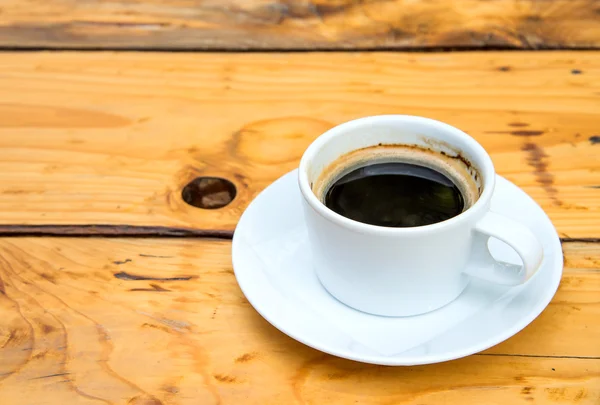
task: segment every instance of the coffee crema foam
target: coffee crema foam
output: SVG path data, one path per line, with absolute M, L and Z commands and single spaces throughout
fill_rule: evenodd
M 396 162 L 412 164 L 429 168 L 438 172 L 448 177 L 460 191 L 464 200 L 464 211 L 470 207 L 479 199 L 482 179 L 476 174 L 472 175 L 473 169 L 463 159 L 414 145 L 375 145 L 349 152 L 339 157 L 324 169 L 312 184 L 312 190 L 319 200 L 324 203 L 327 192 L 331 186 L 343 176 L 358 168 L 381 163 L 392 163 Z

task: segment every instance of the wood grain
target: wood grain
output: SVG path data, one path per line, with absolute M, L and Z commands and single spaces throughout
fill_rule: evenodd
M 201 2 L 184 0 L 118 0 L 107 2 L 100 0 L 54 0 L 41 3 L 35 0 L 4 0 L 0 12 L 0 46 L 21 48 L 42 47 L 54 48 L 171 49 L 227 49 L 232 50 L 261 49 L 313 50 L 318 49 L 407 49 L 435 47 L 468 48 L 503 47 L 525 49 L 550 48 L 587 48 L 600 46 L 600 27 L 598 23 L 599 0 L 463 0 L 459 1 L 427 0 L 206 0 Z
M 180 228 L 230 234 L 248 203 L 271 182 L 297 166 L 301 154 L 311 141 L 333 125 L 361 116 L 400 113 L 427 116 L 453 124 L 475 137 L 490 153 L 499 173 L 523 188 L 545 209 L 563 238 L 594 238 L 600 228 L 600 176 L 598 112 L 600 108 L 600 52 L 573 52 L 421 54 L 376 53 L 256 54 L 174 54 L 93 52 L 89 53 L 5 53 L 0 60 L 0 225 L 106 225 Z M 183 202 L 181 188 L 198 176 L 221 176 L 235 183 L 238 193 L 231 204 L 221 209 L 199 209 Z
M 329 403 L 394 404 L 473 403 L 498 404 L 597 404 L 600 399 L 600 325 L 597 321 L 600 311 L 600 263 L 596 254 L 599 244 L 565 243 L 566 267 L 560 290 L 542 315 L 518 335 L 482 354 L 447 363 L 417 367 L 384 367 L 361 364 L 325 355 L 292 340 L 264 321 L 246 301 L 235 281 L 230 262 L 230 242 L 186 239 L 0 238 L 0 396 L 6 404 L 108 403 L 113 404 L 318 404 Z

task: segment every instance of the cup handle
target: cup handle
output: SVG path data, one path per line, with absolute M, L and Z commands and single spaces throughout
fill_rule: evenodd
M 525 283 L 540 267 L 543 257 L 543 248 L 541 244 L 531 231 L 524 225 L 516 221 L 493 212 L 488 212 L 475 226 L 474 243 L 469 267 L 464 272 L 470 275 L 503 285 L 517 285 Z M 508 244 L 521 258 L 523 265 L 517 265 L 501 262 L 494 259 L 490 253 L 487 244 L 490 237 L 494 237 Z

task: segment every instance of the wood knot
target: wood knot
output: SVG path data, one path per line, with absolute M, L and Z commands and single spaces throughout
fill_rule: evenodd
M 206 209 L 216 209 L 224 207 L 233 201 L 237 193 L 235 185 L 230 181 L 226 179 L 217 177 L 197 177 L 185 186 L 182 191 L 182 199 L 188 204 L 195 207 Z

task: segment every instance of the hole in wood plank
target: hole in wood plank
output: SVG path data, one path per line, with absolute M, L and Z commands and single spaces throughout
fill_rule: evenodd
M 235 197 L 237 193 L 235 185 L 230 181 L 226 179 L 217 177 L 198 177 L 193 180 L 184 187 L 182 191 L 182 199 L 188 204 L 195 207 L 206 209 L 217 209 L 227 206 Z

